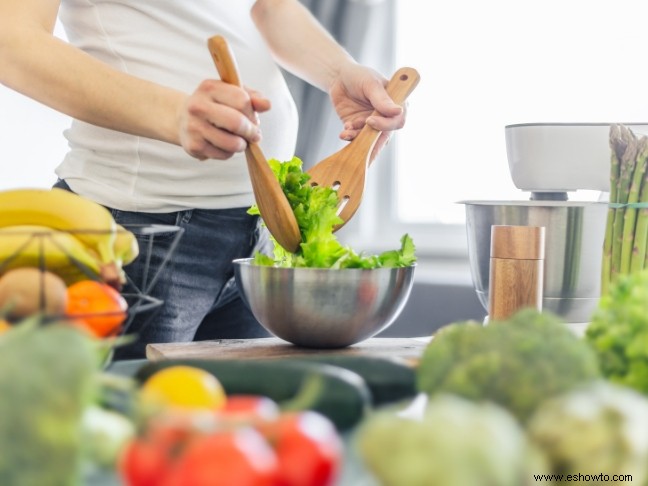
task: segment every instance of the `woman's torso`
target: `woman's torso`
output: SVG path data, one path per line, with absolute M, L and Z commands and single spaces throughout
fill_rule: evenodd
M 271 100 L 272 110 L 260 115 L 263 138 L 261 145 L 266 157 L 287 160 L 293 156 L 298 124 L 295 106 L 282 75 L 254 26 L 249 11 L 254 2 L 249 0 L 62 0 L 60 19 L 65 28 L 69 42 L 119 70 L 188 93 L 193 92 L 203 79 L 218 77 L 206 45 L 208 37 L 219 34 L 226 37 L 236 58 L 243 84 L 260 92 Z M 58 176 L 65 179 L 74 191 L 116 209 L 155 212 L 164 212 L 192 208 L 222 208 L 248 206 L 254 203 L 244 154 L 238 154 L 226 161 L 215 160 L 199 161 L 191 157 L 180 147 L 167 143 L 101 128 L 75 120 L 65 134 L 71 149 L 57 170 Z

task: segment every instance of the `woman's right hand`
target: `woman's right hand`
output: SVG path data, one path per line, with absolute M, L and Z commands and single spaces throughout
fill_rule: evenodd
M 226 160 L 235 153 L 244 151 L 248 143 L 255 143 L 261 141 L 261 134 L 257 113 L 269 111 L 271 102 L 253 90 L 245 89 L 217 80 L 205 80 L 186 99 L 179 116 L 179 132 L 180 144 L 188 154 L 200 160 L 213 159 Z

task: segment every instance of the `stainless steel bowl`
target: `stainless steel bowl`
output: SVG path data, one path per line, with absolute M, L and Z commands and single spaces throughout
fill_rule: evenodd
M 488 311 L 488 300 L 490 257 L 490 238 L 492 225 L 520 225 L 545 227 L 545 251 L 543 297 L 543 308 L 559 315 L 569 323 L 587 323 L 598 302 L 600 294 L 601 266 L 608 203 L 601 202 L 549 201 L 462 201 L 466 208 L 466 224 L 470 265 L 473 283 L 482 305 Z
M 244 300 L 260 323 L 270 332 L 280 338 L 299 346 L 318 348 L 334 348 L 345 347 L 368 339 L 390 326 L 403 309 L 411 291 L 415 266 L 400 268 L 357 269 L 280 268 L 255 265 L 248 259 L 234 260 L 235 277 Z

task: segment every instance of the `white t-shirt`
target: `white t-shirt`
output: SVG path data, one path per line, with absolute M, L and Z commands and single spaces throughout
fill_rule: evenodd
M 251 20 L 250 13 L 254 0 L 63 0 L 59 15 L 70 43 L 119 70 L 188 93 L 192 93 L 203 79 L 219 79 L 206 44 L 209 37 L 220 33 L 228 40 L 237 62 L 243 84 L 258 91 L 271 100 L 272 110 L 260 115 L 263 136 L 261 147 L 267 158 L 289 160 L 294 154 L 298 122 L 295 105 L 283 77 Z M 71 149 L 55 172 L 76 192 L 108 206 L 123 210 L 153 212 L 168 212 L 191 208 L 207 208 L 212 209 L 250 206 L 254 201 L 244 154 L 240 153 L 228 160 L 197 160 L 175 145 L 98 127 L 75 120 L 65 134 Z

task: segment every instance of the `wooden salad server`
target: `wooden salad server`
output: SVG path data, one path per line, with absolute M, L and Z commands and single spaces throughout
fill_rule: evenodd
M 356 212 L 361 202 L 365 184 L 367 169 L 370 163 L 370 157 L 374 146 L 381 132 L 366 124 L 355 138 L 340 150 L 319 162 L 306 172 L 311 176 L 311 185 L 328 186 L 337 190 L 339 200 L 338 213 L 343 222 L 334 228 L 335 232 L 341 228 Z M 387 85 L 386 90 L 397 104 L 403 105 L 407 98 L 417 85 L 420 79 L 420 75 L 414 68 L 404 67 L 397 70 Z
M 294 252 L 298 249 L 301 242 L 301 236 L 295 215 L 277 179 L 271 169 L 259 145 L 255 143 L 248 143 L 245 152 L 247 163 L 257 207 L 264 223 L 279 245 L 289 252 Z M 221 36 L 214 36 L 208 39 L 208 46 L 213 60 L 222 81 L 234 85 L 242 87 L 237 65 L 226 39 Z

